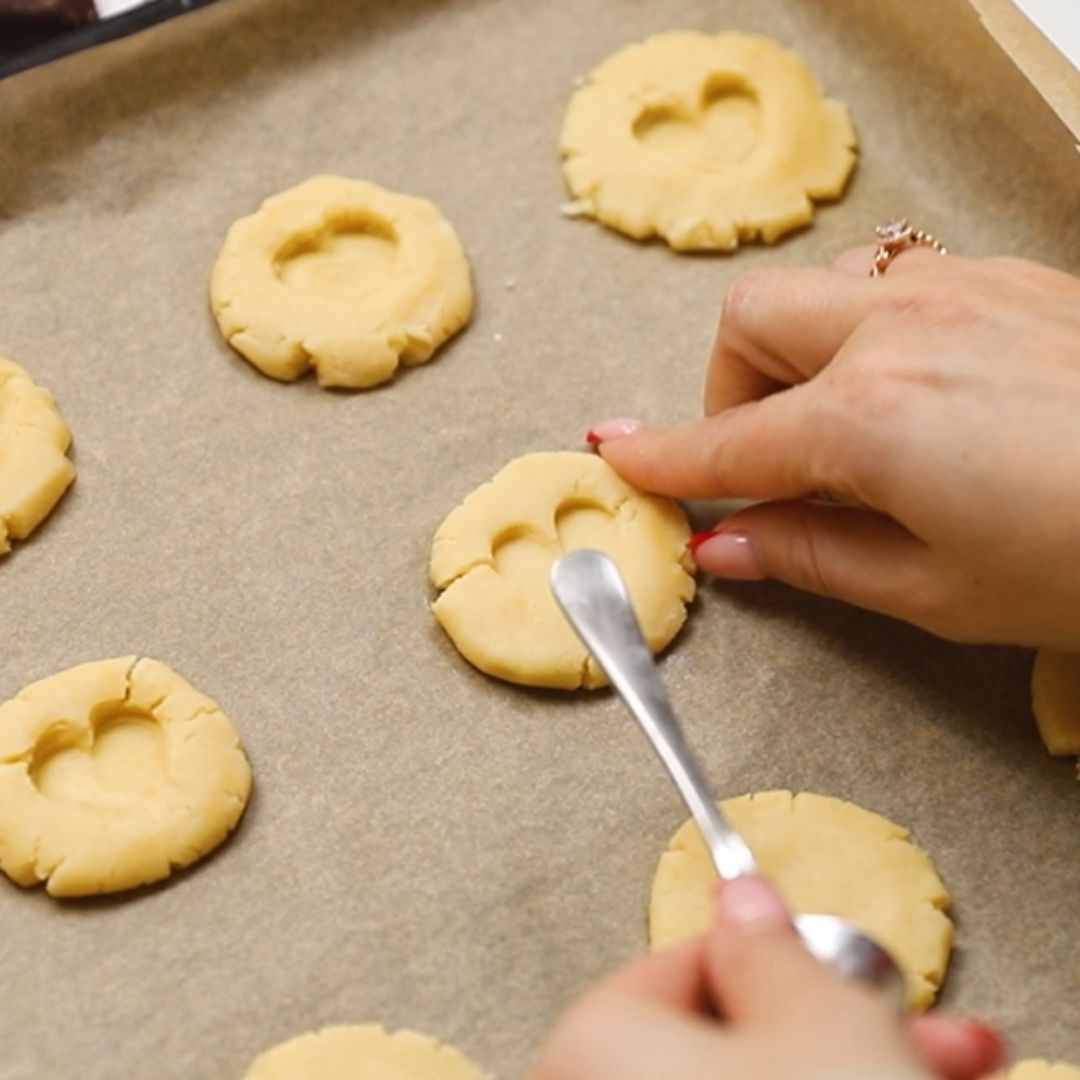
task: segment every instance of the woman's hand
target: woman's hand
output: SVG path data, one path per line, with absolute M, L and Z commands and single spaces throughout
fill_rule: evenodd
M 823 968 L 803 948 L 779 899 L 761 879 L 742 878 L 721 888 L 716 927 L 707 935 L 637 961 L 602 983 L 566 1014 L 541 1052 L 528 1080 L 851 1080 L 923 1080 L 930 1075 L 955 1080 L 974 1080 L 999 1068 L 1004 1055 L 1000 1038 L 985 1025 L 944 1017 L 899 1018 L 881 998 Z
M 772 578 L 901 618 L 951 639 L 1080 648 L 1080 279 L 1031 263 L 1008 258 L 965 259 L 916 248 L 898 255 L 882 278 L 868 279 L 869 251 L 848 252 L 833 269 L 766 270 L 737 278 L 725 303 L 706 378 L 705 417 L 664 431 L 626 420 L 608 421 L 589 433 L 605 458 L 628 480 L 646 490 L 678 497 L 742 497 L 762 501 L 729 517 L 694 546 L 700 568 L 719 576 L 745 579 Z

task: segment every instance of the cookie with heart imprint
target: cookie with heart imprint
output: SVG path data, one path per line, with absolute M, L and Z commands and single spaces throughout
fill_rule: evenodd
M 637 240 L 659 235 L 676 251 L 734 250 L 743 239 L 771 242 L 812 220 L 815 200 L 839 197 L 855 164 L 856 135 L 846 106 L 825 97 L 812 71 L 797 54 L 762 36 L 738 33 L 671 32 L 626 47 L 598 66 L 569 102 L 560 140 L 564 177 L 574 200 L 563 208 L 569 216 L 589 216 Z
M 584 548 L 603 551 L 615 561 L 626 581 L 645 640 L 654 653 L 663 650 L 679 632 L 696 589 L 686 545 L 691 532 L 681 508 L 671 500 L 644 494 L 624 481 L 603 459 L 585 452 L 529 453 L 511 462 L 449 514 L 434 536 L 429 577 L 440 593 L 432 606 L 433 613 L 462 655 L 484 673 L 518 684 L 559 689 L 594 688 L 607 684 L 604 676 L 558 608 L 547 584 L 552 564 L 567 551 Z
M 317 176 L 267 199 L 255 213 L 236 222 L 230 229 L 211 276 L 210 293 L 212 312 L 226 341 L 266 376 L 289 382 L 313 369 L 321 386 L 363 390 L 391 379 L 401 365 L 423 364 L 470 320 L 473 298 L 470 267 L 455 230 L 432 203 L 359 180 L 333 176 Z
M 216 703 L 157 660 L 129 656 L 81 664 L 29 685 L 0 707 L 0 870 L 21 886 L 44 882 L 50 895 L 62 897 L 114 892 L 154 882 L 193 862 L 219 845 L 238 823 L 250 792 L 251 772 L 234 727 Z

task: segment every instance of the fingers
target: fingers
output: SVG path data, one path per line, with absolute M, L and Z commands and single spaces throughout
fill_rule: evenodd
M 931 606 L 931 576 L 928 547 L 891 519 L 867 509 L 798 502 L 760 504 L 728 516 L 716 532 L 695 538 L 694 558 L 702 570 L 720 577 L 746 580 L 775 579 L 816 594 L 844 600 L 865 608 L 923 623 Z
M 743 274 L 734 281 L 726 296 L 707 370 L 704 397 L 706 416 L 808 380 L 828 365 L 857 327 L 891 297 L 883 280 L 870 278 L 876 246 L 867 244 L 842 253 L 830 269 L 807 268 L 773 269 Z M 942 255 L 928 245 L 917 245 L 897 253 L 888 264 L 888 280 L 918 281 L 919 276 L 942 268 Z M 973 261 L 949 256 L 951 272 L 970 270 Z
M 688 941 L 637 959 L 607 978 L 598 988 L 598 992 L 639 998 L 651 1001 L 674 1010 L 695 1012 L 702 1008 L 705 1000 L 706 986 L 703 964 L 703 938 L 696 937 Z
M 703 938 L 697 938 L 639 959 L 603 981 L 585 1000 L 567 1014 L 548 1040 L 528 1080 L 656 1080 L 657 1076 L 672 1075 L 690 1077 L 701 1074 L 716 1055 L 715 1030 L 701 1019 L 709 1004 L 703 962 Z
M 941 268 L 937 261 L 942 258 L 941 254 L 925 244 L 905 249 L 894 256 L 889 263 L 887 272 L 890 279 L 915 273 L 922 273 L 929 269 Z M 869 278 L 874 256 L 877 249 L 874 244 L 857 246 L 845 251 L 832 263 L 832 269 L 848 277 Z M 957 263 L 967 264 L 970 260 L 962 260 L 950 254 L 950 263 L 955 270 Z
M 826 366 L 881 296 L 870 281 L 855 281 L 852 276 L 821 269 L 780 269 L 742 275 L 735 280 L 727 295 L 708 367 L 705 389 L 705 415 L 763 397 L 782 387 L 806 381 Z
M 941 1015 L 932 1014 L 913 1018 L 909 1021 L 909 1034 L 916 1051 L 930 1072 L 942 1080 L 973 1080 L 997 1072 L 1003 1068 L 1007 1055 L 1003 1039 L 995 1030 L 982 1022 Z
M 722 884 L 718 890 L 718 916 L 715 928 L 704 940 L 704 970 L 718 1008 L 725 1020 L 735 1024 L 764 1019 L 781 1020 L 792 1002 L 831 984 L 835 979 L 803 947 L 782 901 L 768 883 L 757 877 L 745 876 Z
M 814 408 L 803 387 L 747 404 L 718 416 L 687 422 L 668 429 L 651 428 L 637 422 L 630 435 L 623 430 L 609 434 L 605 423 L 591 431 L 602 456 L 628 481 L 645 491 L 675 497 L 798 498 L 829 484 L 817 471 L 815 457 L 807 448 L 821 442 L 820 433 L 814 430 Z
M 716 1034 L 712 1026 L 697 1017 L 664 1010 L 649 1002 L 613 996 L 592 995 L 564 1017 L 547 1041 L 527 1080 L 654 1080 L 666 1076 L 691 1078 L 709 1076 L 717 1055 Z

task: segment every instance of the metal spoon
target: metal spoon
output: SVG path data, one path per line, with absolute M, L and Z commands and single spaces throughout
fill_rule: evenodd
M 552 567 L 549 584 L 560 607 L 645 733 L 670 774 L 697 824 L 719 876 L 725 880 L 757 872 L 755 859 L 743 838 L 734 830 L 710 796 L 708 785 L 684 738 L 634 614 L 625 582 L 611 558 L 597 551 L 577 550 L 562 557 Z M 846 920 L 827 914 L 797 914 L 793 921 L 807 949 L 821 962 L 890 995 L 900 1005 L 904 1000 L 903 978 L 891 955 Z

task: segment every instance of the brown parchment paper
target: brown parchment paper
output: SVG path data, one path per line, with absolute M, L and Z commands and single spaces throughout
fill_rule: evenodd
M 1076 137 L 1080 139 L 1080 74 L 1067 57 L 1057 49 L 1011 0 L 971 0 L 988 30 L 1008 53 Z
M 500 1079 L 519 1076 L 554 1015 L 595 977 L 644 949 L 644 905 L 657 856 L 685 813 L 646 745 L 612 696 L 535 694 L 485 679 L 461 660 L 429 616 L 425 568 L 430 537 L 447 510 L 516 454 L 577 445 L 590 422 L 621 413 L 667 422 L 694 414 L 718 302 L 733 275 L 752 267 L 822 263 L 901 213 L 968 254 L 1023 253 L 1080 272 L 1078 161 L 1070 134 L 960 1 L 732 0 L 396 0 L 229 0 L 150 32 L 0 84 L 0 348 L 54 391 L 76 435 L 79 479 L 50 522 L 0 565 L 0 694 L 82 660 L 136 652 L 161 658 L 221 702 L 240 730 L 254 766 L 257 790 L 240 831 L 215 856 L 167 884 L 129 897 L 63 904 L 0 881 L 0 1074 L 2 1078 L 236 1078 L 265 1046 L 321 1024 L 368 1021 L 415 1028 L 454 1042 Z M 887 620 L 774 587 L 706 585 L 662 670 L 719 796 L 782 786 L 843 796 L 910 826 L 953 891 L 959 931 L 945 1003 L 1003 1024 L 1019 1054 L 1080 1059 L 1080 791 L 1072 762 L 1047 757 L 1028 712 L 1028 653 L 949 645 Z M 624 43 L 667 28 L 763 31 L 803 52 L 830 93 L 852 104 L 862 157 L 847 196 L 786 242 L 725 257 L 681 257 L 563 217 L 556 134 L 575 79 Z M 206 280 L 227 226 L 273 192 L 320 171 L 359 176 L 436 200 L 459 229 L 474 267 L 479 302 L 472 326 L 434 362 L 373 393 L 347 395 L 266 380 L 222 345 L 207 311 Z

